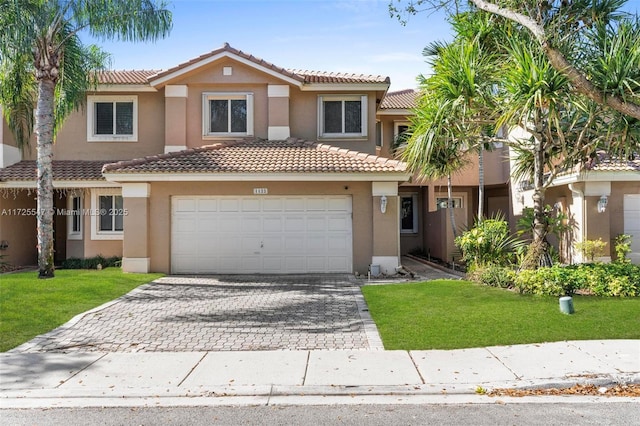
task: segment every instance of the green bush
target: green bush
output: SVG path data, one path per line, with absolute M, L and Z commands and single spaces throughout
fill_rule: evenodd
M 582 253 L 584 257 L 592 262 L 594 261 L 596 257 L 600 257 L 604 255 L 605 250 L 607 243 L 600 238 L 596 240 L 585 240 L 574 244 L 575 248 Z
M 100 264 L 102 268 L 113 267 L 117 267 L 121 266 L 121 258 L 116 256 L 106 258 L 100 255 L 94 257 L 81 259 L 82 258 L 70 258 L 63 261 L 61 265 L 61 269 L 97 269 Z
M 640 296 L 640 266 L 636 265 L 610 263 L 612 264 L 582 264 L 563 267 L 556 265 L 535 270 L 523 270 L 516 276 L 515 287 L 522 293 L 528 293 L 540 295 L 551 295 L 555 296 L 570 295 L 579 290 L 598 296 L 618 296 L 622 297 L 635 296 Z
M 518 241 L 510 235 L 508 223 L 500 216 L 498 215 L 493 218 L 481 220 L 477 221 L 474 227 L 456 238 L 455 243 L 462 253 L 462 259 L 469 265 L 470 269 L 487 265 L 496 265 L 505 266 L 510 264 L 515 260 L 515 256 L 514 252 L 518 245 Z
M 475 268 L 467 277 L 469 280 L 483 284 L 488 286 L 504 288 L 513 288 L 515 284 L 516 273 L 511 268 L 497 265 L 485 265 L 487 266 Z
M 615 238 L 615 242 L 616 262 L 619 263 L 628 263 L 631 261 L 626 257 L 631 251 L 631 236 L 626 234 L 620 234 Z

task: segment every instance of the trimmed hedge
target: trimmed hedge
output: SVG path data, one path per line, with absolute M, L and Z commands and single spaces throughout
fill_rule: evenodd
M 570 295 L 580 290 L 598 296 L 618 296 L 622 297 L 635 296 L 640 296 L 640 266 L 631 264 L 609 263 L 595 263 L 593 264 L 580 264 L 576 265 L 544 267 L 536 270 L 523 270 L 518 273 L 515 280 L 515 288 L 524 293 L 559 296 Z
M 100 264 L 102 268 L 113 267 L 121 267 L 121 257 L 114 256 L 106 258 L 100 255 L 94 257 L 81 259 L 82 258 L 70 258 L 63 261 L 61 265 L 61 269 L 97 269 Z

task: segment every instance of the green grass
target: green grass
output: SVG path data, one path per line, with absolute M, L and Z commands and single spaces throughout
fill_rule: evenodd
M 561 314 L 557 297 L 522 295 L 504 290 L 463 281 L 439 280 L 420 283 L 365 286 L 362 290 L 374 320 L 387 350 L 399 349 L 406 350 L 450 349 L 569 340 L 596 339 L 640 339 L 640 298 L 607 298 L 588 296 L 574 296 L 575 313 L 571 315 Z
M 55 278 L 43 280 L 37 279 L 37 272 L 23 272 L 0 276 L 0 351 L 4 352 L 25 342 L 38 335 L 51 330 L 68 321 L 76 315 L 116 298 L 143 284 L 162 276 L 161 274 L 127 274 L 122 272 L 120 268 L 107 268 L 101 271 L 93 270 L 59 270 L 55 272 Z

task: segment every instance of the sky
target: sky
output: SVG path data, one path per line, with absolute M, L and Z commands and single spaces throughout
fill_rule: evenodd
M 165 69 L 221 47 L 226 42 L 235 48 L 284 68 L 380 75 L 391 77 L 391 91 L 417 87 L 416 76 L 430 72 L 421 51 L 433 41 L 446 41 L 452 38 L 450 27 L 443 14 L 421 13 L 409 18 L 405 27 L 395 18 L 391 18 L 388 11 L 389 0 L 173 0 L 168 5 L 173 14 L 173 29 L 168 37 L 152 43 L 137 43 L 109 42 L 86 40 L 97 44 L 111 54 L 111 69 Z

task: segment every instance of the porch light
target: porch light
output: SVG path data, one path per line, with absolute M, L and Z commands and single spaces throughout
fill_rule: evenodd
M 380 209 L 382 214 L 386 213 L 387 203 L 387 197 L 384 195 L 383 195 L 380 200 Z
M 599 213 L 602 213 L 606 211 L 606 209 L 608 202 L 608 198 L 606 195 L 602 195 L 598 201 L 597 205 L 597 209 Z

